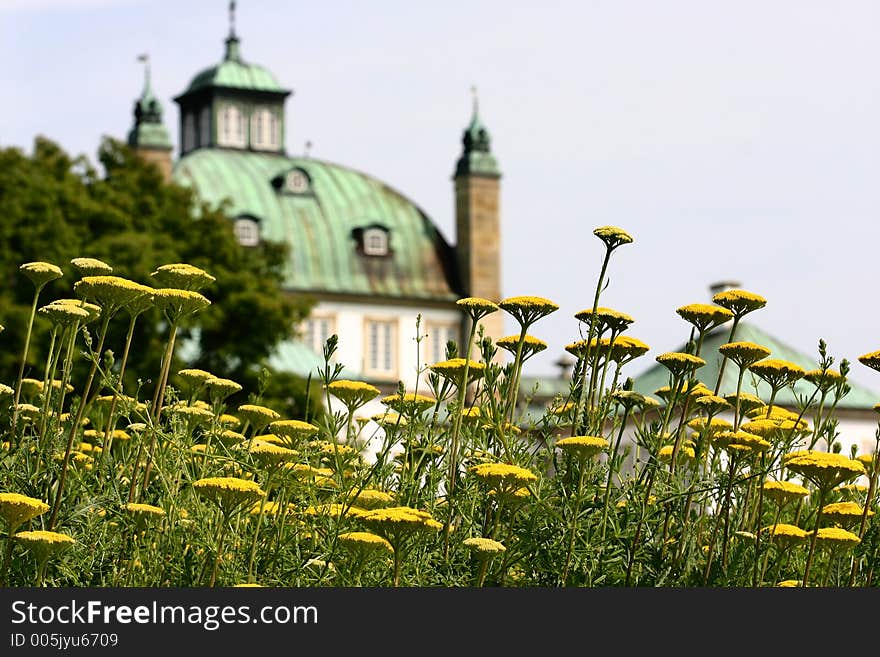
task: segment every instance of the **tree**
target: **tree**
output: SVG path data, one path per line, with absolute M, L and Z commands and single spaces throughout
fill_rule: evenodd
M 175 351 L 179 358 L 170 371 L 193 366 L 239 382 L 245 388 L 228 402 L 232 405 L 245 402 L 259 391 L 262 371 L 269 370 L 266 359 L 280 341 L 292 335 L 313 304 L 311 298 L 291 295 L 281 289 L 287 245 L 267 242 L 245 249 L 237 243 L 225 208 L 213 208 L 200 202 L 190 189 L 163 180 L 157 168 L 138 157 L 124 143 L 104 137 L 97 152 L 103 174 L 84 156 L 72 157 L 46 137 L 37 137 L 30 157 L 17 148 L 0 149 L 0 322 L 6 328 L 0 335 L 0 381 L 11 382 L 16 378 L 34 289 L 18 270 L 21 263 L 44 260 L 62 267 L 65 276 L 47 285 L 40 296 L 40 306 L 54 299 L 74 297 L 73 285 L 80 275 L 69 262 L 76 257 L 98 258 L 113 267 L 113 274 L 149 285 L 155 285 L 149 274 L 162 264 L 186 262 L 208 271 L 217 280 L 202 291 L 213 303 L 195 316 L 178 337 L 187 348 Z M 124 380 L 127 392 L 137 388 L 140 380 L 142 395 L 149 393 L 158 375 L 167 329 L 158 310 L 153 309 L 138 320 Z M 35 320 L 25 376 L 42 378 L 50 327 L 48 321 Z M 291 394 L 277 388 L 282 383 L 302 392 L 306 387 L 279 372 L 274 383 L 270 377 L 266 393 L 278 400 Z M 127 321 L 112 321 L 106 345 L 118 355 L 124 344 Z M 285 410 L 304 409 L 306 404 L 294 394 Z

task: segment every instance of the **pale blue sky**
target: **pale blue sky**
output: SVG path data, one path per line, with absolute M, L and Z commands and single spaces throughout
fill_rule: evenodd
M 287 149 L 296 155 L 310 139 L 314 156 L 368 171 L 410 197 L 431 216 L 449 241 L 455 241 L 451 174 L 470 111 L 470 86 L 475 84 L 502 170 L 503 282 L 505 295 L 533 294 L 553 298 L 562 308 L 533 328 L 552 348 L 532 361 L 531 373 L 550 373 L 565 344 L 579 338 L 574 312 L 590 306 L 603 248 L 591 230 L 606 223 L 626 228 L 636 240 L 615 253 L 603 302 L 637 318 L 629 332 L 653 346 L 648 355 L 631 366 L 632 375 L 644 370 L 657 354 L 680 347 L 691 328 L 674 311 L 683 304 L 709 301 L 708 284 L 731 278 L 770 301 L 752 320 L 791 345 L 812 355 L 823 337 L 833 355 L 853 361 L 853 379 L 880 392 L 880 374 L 856 362 L 857 355 L 880 348 L 878 296 L 880 228 L 880 75 L 880 4 L 874 0 L 598 1 L 523 2 L 482 0 L 418 3 L 393 0 L 300 2 L 238 0 L 237 25 L 244 59 L 267 66 L 294 94 L 287 102 Z M 0 145 L 30 149 L 35 134 L 46 134 L 71 152 L 94 156 L 101 134 L 125 137 L 143 80 L 137 54 L 150 52 L 155 90 L 164 104 L 166 122 L 177 142 L 178 109 L 172 100 L 198 71 L 219 61 L 227 28 L 227 0 L 172 2 L 164 0 L 0 0 Z

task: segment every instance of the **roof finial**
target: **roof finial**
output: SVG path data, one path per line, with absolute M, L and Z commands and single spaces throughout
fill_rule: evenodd
M 305 159 L 310 157 L 310 152 L 313 144 L 311 140 L 307 140 L 305 143 L 304 155 Z
M 137 56 L 137 61 L 144 63 L 144 91 L 148 90 L 150 87 L 150 72 L 149 57 L 148 53 L 142 53 Z
M 478 115 L 478 109 L 479 101 L 478 96 L 477 89 L 476 85 L 472 85 L 471 88 L 473 107 L 473 116 L 475 119 Z
M 240 61 L 239 40 L 235 32 L 235 14 L 236 4 L 235 0 L 230 0 L 229 5 L 229 22 L 230 24 L 229 35 L 225 41 L 226 46 L 225 57 L 225 61 Z
M 235 14 L 236 4 L 235 0 L 230 0 L 229 5 L 229 13 L 230 33 L 229 31 L 230 38 L 235 38 Z

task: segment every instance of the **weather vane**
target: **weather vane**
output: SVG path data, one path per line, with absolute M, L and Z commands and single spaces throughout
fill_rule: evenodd
M 470 89 L 472 94 L 473 106 L 473 111 L 476 116 L 478 109 L 478 98 L 477 89 L 476 85 L 471 85 Z
M 229 12 L 230 32 L 230 36 L 235 36 L 235 14 L 236 4 L 235 0 L 230 0 L 229 5 Z
M 310 155 L 310 151 L 313 145 L 311 140 L 307 140 L 305 143 L 305 156 L 307 159 Z

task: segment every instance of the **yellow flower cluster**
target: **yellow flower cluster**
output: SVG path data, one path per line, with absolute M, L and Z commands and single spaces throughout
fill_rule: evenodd
M 833 550 L 845 549 L 853 547 L 861 542 L 861 539 L 854 533 L 838 527 L 826 527 L 818 529 L 815 533 L 815 536 L 817 544 L 826 546 Z
M 160 288 L 153 291 L 155 303 L 173 323 L 184 317 L 195 313 L 209 306 L 212 302 L 198 292 L 184 289 L 170 288 Z
M 433 519 L 428 512 L 406 506 L 395 506 L 382 508 L 369 511 L 360 518 L 362 522 L 387 538 L 391 539 L 417 531 L 436 531 L 442 528 L 442 524 Z
M 755 343 L 747 341 L 725 343 L 718 347 L 718 351 L 737 365 L 742 368 L 746 368 L 750 365 L 769 356 L 771 352 L 770 349 Z
M 748 313 L 766 306 L 767 301 L 763 296 L 740 289 L 730 289 L 715 294 L 712 299 L 714 303 L 724 307 L 731 311 L 735 317 L 741 317 Z
M 337 380 L 327 384 L 327 390 L 349 408 L 360 407 L 380 394 L 380 390 L 376 387 L 364 381 L 344 380 Z
M 113 269 L 110 265 L 96 258 L 84 257 L 78 257 L 73 259 L 69 262 L 79 271 L 81 275 L 87 276 L 102 275 L 112 273 Z
M 429 366 L 430 370 L 457 384 L 461 379 L 467 362 L 468 376 L 469 380 L 480 378 L 484 373 L 486 367 L 484 363 L 462 358 L 455 358 L 435 363 Z
M 0 494 L 0 515 L 5 521 L 10 533 L 14 533 L 16 529 L 24 523 L 48 511 L 50 507 L 44 501 L 17 493 L 5 492 Z
M 249 451 L 254 460 L 263 467 L 275 467 L 282 463 L 291 461 L 298 456 L 298 452 L 294 450 L 283 447 L 266 442 L 254 440 Z
M 543 297 L 533 296 L 516 296 L 507 298 L 498 303 L 499 307 L 507 312 L 516 319 L 519 324 L 524 327 L 528 327 L 536 321 L 558 310 L 559 306 L 554 302 Z
M 47 559 L 51 556 L 68 548 L 75 544 L 75 539 L 65 534 L 57 532 L 44 530 L 36 530 L 34 531 L 24 531 L 14 534 L 14 538 L 25 546 L 30 551 L 34 554 L 38 561 L 43 561 Z
M 656 361 L 665 367 L 675 376 L 680 376 L 690 371 L 705 365 L 706 361 L 697 356 L 683 352 L 667 352 L 657 356 Z M 712 391 L 708 391 L 710 395 Z
M 351 500 L 354 505 L 368 510 L 389 506 L 394 500 L 393 495 L 389 492 L 377 489 L 368 488 L 364 488 L 351 496 Z
M 521 356 L 523 360 L 548 348 L 547 342 L 528 334 L 523 337 Z M 515 354 L 520 342 L 520 335 L 511 335 L 500 338 L 496 340 L 496 345 L 505 350 Z
M 506 463 L 481 463 L 470 468 L 471 473 L 491 486 L 497 488 L 518 488 L 522 486 L 533 482 L 537 480 L 537 476 L 529 470 L 522 467 Z
M 230 511 L 244 504 L 251 503 L 266 495 L 256 482 L 235 477 L 210 477 L 195 481 L 192 485 L 198 494 L 214 502 L 225 511 Z
M 280 419 L 281 415 L 275 410 L 265 406 L 254 404 L 242 404 L 235 410 L 243 421 L 248 422 L 251 426 L 259 428 L 265 427 L 269 423 Z
M 106 309 L 114 310 L 133 302 L 139 297 L 152 294 L 154 290 L 144 285 L 121 277 L 109 275 L 100 275 L 96 276 L 85 276 L 74 284 L 73 288 L 75 292 L 84 297 L 95 301 Z
M 808 532 L 794 525 L 789 524 L 779 523 L 769 527 L 770 536 L 776 541 L 784 545 L 800 543 L 806 540 L 810 536 Z
M 363 553 L 383 552 L 392 553 L 393 549 L 392 545 L 384 538 L 376 534 L 369 532 L 357 531 L 359 532 L 346 532 L 338 535 L 338 540 L 341 545 L 351 550 Z
M 782 359 L 766 359 L 751 364 L 748 369 L 763 379 L 774 389 L 779 389 L 796 382 L 806 374 L 806 370 L 800 366 L 792 362 Z
M 78 304 L 68 302 L 54 301 L 39 308 L 38 312 L 54 324 L 61 326 L 67 326 L 76 322 L 87 322 L 92 316 L 90 311 Z M 98 313 L 100 308 L 96 306 Z
M 858 358 L 859 362 L 868 367 L 880 371 L 880 350 L 860 355 Z
M 715 327 L 733 318 L 733 312 L 722 306 L 700 303 L 695 303 L 682 306 L 676 309 L 676 313 L 686 321 L 696 327 L 698 331 L 702 332 Z
M 463 540 L 463 545 L 480 557 L 485 557 L 504 552 L 506 548 L 501 542 L 485 537 L 471 537 Z
M 307 422 L 299 420 L 274 420 L 268 425 L 268 429 L 274 434 L 286 438 L 291 442 L 309 438 L 313 436 L 319 432 L 319 427 Z
M 832 369 L 814 369 L 806 372 L 803 378 L 813 384 L 822 391 L 827 391 L 844 382 L 845 378 L 838 370 Z
M 594 313 L 592 308 L 585 309 L 575 313 L 574 317 L 584 323 L 589 324 L 593 322 L 596 335 L 601 335 L 606 330 L 610 330 L 615 333 L 619 333 L 623 331 L 635 321 L 633 317 L 625 313 L 606 307 L 596 307 L 595 320 L 593 318 Z
M 223 399 L 242 390 L 242 385 L 232 380 L 215 376 L 210 378 L 205 381 L 205 385 L 207 388 L 211 397 L 215 399 Z
M 851 524 L 860 521 L 865 513 L 865 509 L 855 502 L 847 501 L 828 504 L 822 508 L 822 517 L 838 524 Z M 874 511 L 867 509 L 867 517 L 874 516 Z
M 27 277 L 35 286 L 40 287 L 51 281 L 63 277 L 63 272 L 58 266 L 51 263 L 39 261 L 22 264 L 19 268 L 23 275 Z
M 498 310 L 499 306 L 495 303 L 487 299 L 479 297 L 468 297 L 457 300 L 456 304 L 467 312 L 475 321 Z
M 609 251 L 623 244 L 633 243 L 633 238 L 629 233 L 621 228 L 610 225 L 596 227 L 592 233 L 599 238 L 604 243 Z
M 609 447 L 608 441 L 602 437 L 594 436 L 574 436 L 563 438 L 556 441 L 555 446 L 564 452 L 581 459 L 586 459 L 596 456 Z
M 160 284 L 169 288 L 180 288 L 184 290 L 196 291 L 213 282 L 217 279 L 201 268 L 185 263 L 174 263 L 160 266 L 149 275 Z
M 788 481 L 766 481 L 763 485 L 764 495 L 781 505 L 804 498 L 810 494 L 809 490 L 803 486 L 794 482 Z
M 141 503 L 128 503 L 123 507 L 126 512 L 133 514 L 133 516 L 145 519 L 148 518 L 160 518 L 165 516 L 166 514 L 165 510 L 157 506 Z

